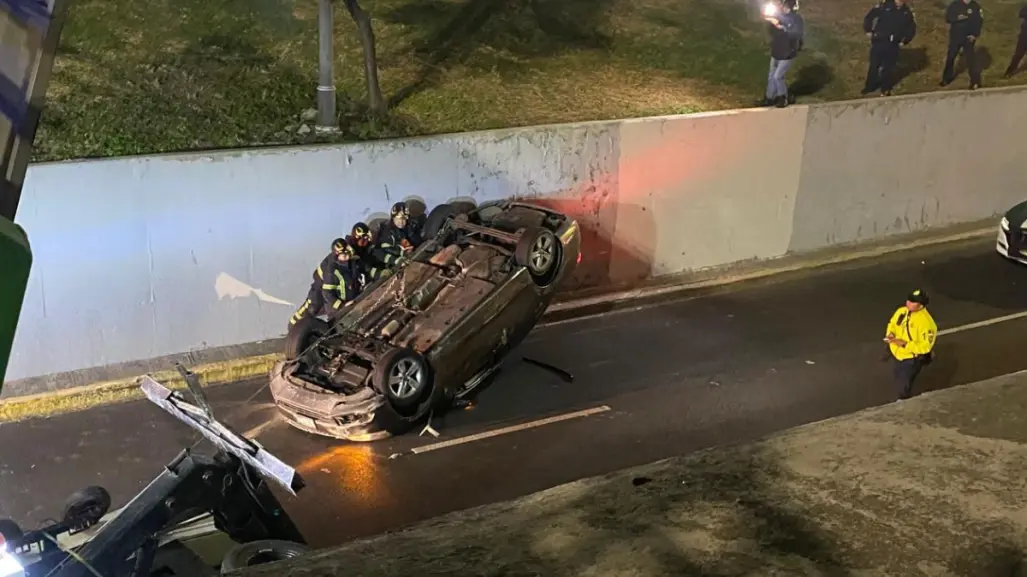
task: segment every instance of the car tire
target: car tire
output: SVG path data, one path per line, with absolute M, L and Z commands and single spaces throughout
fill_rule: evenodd
M 315 317 L 305 317 L 290 327 L 285 340 L 285 349 L 284 353 L 287 360 L 294 360 L 300 357 L 315 340 L 327 334 L 331 326 L 327 322 Z
M 468 214 L 476 210 L 477 206 L 474 201 L 468 201 L 455 200 L 448 203 L 450 207 L 451 206 L 456 210 L 457 214 Z
M 392 406 L 402 415 L 409 409 L 418 405 L 429 395 L 433 387 L 431 370 L 424 356 L 413 350 L 405 348 L 396 348 L 386 353 L 375 366 L 373 377 L 373 383 L 376 390 L 387 398 Z
M 293 558 L 305 555 L 311 551 L 311 547 L 298 543 L 281 540 L 261 540 L 248 543 L 240 544 L 229 551 L 222 560 L 220 571 L 222 575 L 244 568 Z
M 111 504 L 111 496 L 107 490 L 99 486 L 88 486 L 74 493 L 66 500 L 62 515 L 62 521 L 68 525 L 79 526 L 94 526 L 109 511 Z
M 0 519 L 0 536 L 3 542 L 8 542 L 20 540 L 23 536 L 23 532 L 16 522 L 10 519 Z
M 517 265 L 527 268 L 533 280 L 540 286 L 545 286 L 551 283 L 560 266 L 562 245 L 554 233 L 548 229 L 540 228 L 530 228 L 522 232 L 515 250 L 515 261 Z
M 449 204 L 440 204 L 432 209 L 426 217 L 422 230 L 422 239 L 427 240 L 435 237 L 443 227 L 447 220 L 459 214 L 458 210 L 453 206 Z

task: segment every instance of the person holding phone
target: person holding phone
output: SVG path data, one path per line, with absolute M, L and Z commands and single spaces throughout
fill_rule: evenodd
M 917 289 L 908 295 L 905 304 L 897 309 L 889 321 L 884 340 L 888 345 L 890 354 L 894 360 L 894 375 L 900 389 L 898 400 L 904 400 L 911 397 L 914 382 L 923 367 L 933 361 L 933 351 L 938 331 L 936 323 L 926 307 L 929 303 L 929 296 L 925 291 Z
M 945 87 L 955 80 L 954 65 L 957 57 L 961 51 L 966 61 L 970 80 L 970 89 L 975 90 L 981 86 L 981 67 L 976 54 L 976 42 L 982 33 L 983 23 L 983 11 L 979 3 L 975 0 L 953 0 L 946 10 L 946 20 L 949 25 L 949 35 L 947 53 L 940 86 Z
M 796 11 L 796 0 L 774 0 L 764 9 L 764 20 L 769 24 L 770 38 L 770 66 L 765 97 L 760 104 L 766 106 L 784 107 L 788 105 L 788 93 L 785 77 L 799 51 L 802 49 L 804 37 L 804 22 Z

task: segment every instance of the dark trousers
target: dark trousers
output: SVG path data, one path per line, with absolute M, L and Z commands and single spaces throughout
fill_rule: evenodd
M 886 41 L 878 41 L 871 44 L 869 59 L 869 66 L 863 93 L 869 93 L 879 89 L 883 91 L 892 91 L 894 84 L 895 68 L 898 60 L 900 48 L 897 43 Z
M 898 399 L 909 399 L 912 395 L 913 385 L 923 366 L 923 364 L 920 358 L 914 358 L 900 361 L 896 359 L 894 367 L 894 375 L 900 390 Z
M 294 325 L 302 319 L 309 316 L 315 317 L 324 312 L 325 304 L 323 295 L 319 286 L 311 286 L 307 296 L 304 302 L 294 314 L 290 320 L 290 325 Z
M 1015 73 L 1019 66 L 1024 56 L 1027 55 L 1027 30 L 1021 28 L 1018 38 L 1017 45 L 1008 67 L 1005 73 L 1007 76 Z
M 955 42 L 951 40 L 948 45 L 947 55 L 944 69 L 941 81 L 945 84 L 951 83 L 955 78 L 954 67 L 955 61 L 961 50 L 967 66 L 972 86 L 981 84 L 981 73 L 980 64 L 976 57 L 975 47 L 975 43 L 965 38 L 964 40 Z

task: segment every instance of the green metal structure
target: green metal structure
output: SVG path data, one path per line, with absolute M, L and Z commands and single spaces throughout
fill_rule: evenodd
M 32 264 L 32 252 L 27 234 L 14 222 L 36 131 L 45 102 L 45 97 L 62 28 L 68 9 L 68 0 L 0 0 L 0 146 L 0 172 L 2 176 L 0 183 L 0 395 L 7 370 Z

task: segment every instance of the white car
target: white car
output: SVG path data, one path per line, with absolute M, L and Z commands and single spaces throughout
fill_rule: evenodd
M 1005 214 L 1001 221 L 996 244 L 996 249 L 1002 256 L 1020 263 L 1027 264 L 1027 202 L 1022 202 L 1011 209 Z

